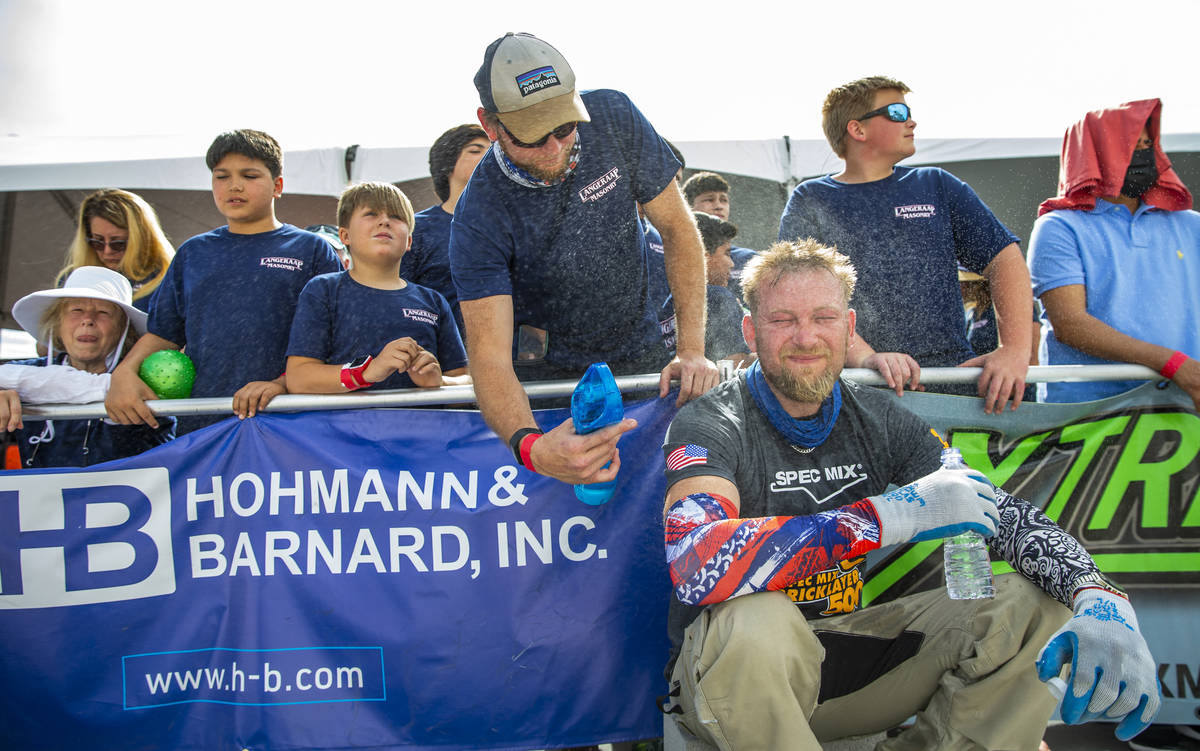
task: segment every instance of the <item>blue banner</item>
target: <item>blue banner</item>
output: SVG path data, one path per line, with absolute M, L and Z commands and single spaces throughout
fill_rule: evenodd
M 665 691 L 667 578 L 662 547 L 662 437 L 675 410 L 671 398 L 630 406 L 640 426 L 621 441 L 622 466 L 616 498 L 599 508 L 581 504 L 569 486 L 522 470 L 475 412 L 423 409 L 267 415 L 216 425 L 139 456 L 88 470 L 0 473 L 0 688 L 5 698 L 0 734 L 4 748 L 241 749 L 535 749 L 657 737 L 662 723 L 653 698 Z M 984 416 L 976 399 L 907 393 L 902 402 L 934 425 L 995 481 L 1038 504 L 1086 543 L 1106 571 L 1128 586 L 1159 667 L 1166 722 L 1194 722 L 1200 671 L 1191 623 L 1200 599 L 1200 419 L 1184 394 L 1150 385 L 1124 396 L 1082 405 L 1028 405 L 1001 416 Z M 937 542 L 877 554 L 857 594 L 865 604 L 941 584 L 941 554 Z M 565 410 L 537 412 L 544 428 L 566 419 Z
M 662 549 L 662 436 L 674 411 L 670 400 L 654 400 L 630 408 L 640 427 L 621 441 L 622 466 L 616 498 L 599 508 L 579 503 L 570 486 L 526 472 L 474 412 L 418 409 L 274 415 L 221 423 L 134 458 L 86 470 L 0 475 L 0 686 L 6 699 L 1 733 L 8 748 L 239 749 L 293 748 L 531 749 L 658 736 L 662 725 L 653 697 L 662 691 L 666 647 L 664 606 L 669 590 Z M 538 415 L 546 427 L 565 419 L 565 412 L 549 411 Z

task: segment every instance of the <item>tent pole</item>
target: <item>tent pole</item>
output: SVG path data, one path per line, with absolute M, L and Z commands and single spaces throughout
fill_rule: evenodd
M 15 206 L 17 194 L 15 191 L 5 192 L 0 217 L 0 294 L 7 294 L 7 277 L 15 218 Z M 4 309 L 0 314 L 0 324 L 7 326 L 13 322 L 8 309 Z

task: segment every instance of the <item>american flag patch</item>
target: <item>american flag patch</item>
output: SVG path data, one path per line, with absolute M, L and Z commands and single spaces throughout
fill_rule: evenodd
M 706 464 L 708 452 L 705 448 L 692 444 L 687 444 L 678 448 L 670 453 L 666 460 L 666 469 L 676 471 L 689 466 Z

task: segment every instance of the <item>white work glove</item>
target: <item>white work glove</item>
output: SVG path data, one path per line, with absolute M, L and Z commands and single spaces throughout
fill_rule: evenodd
M 995 535 L 999 517 L 992 484 L 979 472 L 968 468 L 958 469 L 942 468 L 914 482 L 883 494 L 866 498 L 873 506 L 881 525 L 881 547 L 902 543 L 944 538 L 970 531 L 989 537 Z
M 1060 710 L 1063 721 L 1069 724 L 1079 724 L 1097 719 L 1120 720 L 1115 730 L 1116 737 L 1123 741 L 1131 739 L 1152 723 L 1159 710 L 1161 701 L 1155 662 L 1139 629 L 1133 608 L 1126 598 L 1104 589 L 1088 588 L 1079 591 L 1074 600 L 1074 616 L 1052 636 L 1040 652 L 1036 663 L 1040 680 L 1046 681 L 1058 675 L 1065 664 L 1070 663 L 1071 668 Z

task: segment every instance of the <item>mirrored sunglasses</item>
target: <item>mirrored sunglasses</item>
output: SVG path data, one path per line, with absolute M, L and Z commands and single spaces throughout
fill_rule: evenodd
M 911 109 L 906 103 L 900 102 L 896 102 L 871 111 L 856 119 L 860 121 L 881 115 L 886 116 L 890 121 L 902 123 L 908 121 L 911 117 Z

